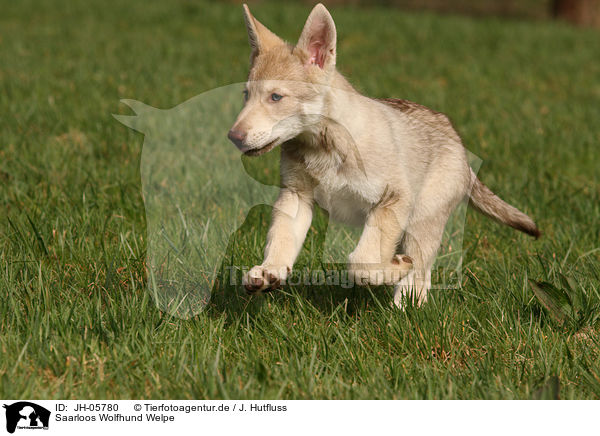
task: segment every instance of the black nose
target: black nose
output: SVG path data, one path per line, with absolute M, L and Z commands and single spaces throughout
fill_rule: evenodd
M 243 147 L 243 142 L 246 137 L 246 133 L 240 132 L 241 131 L 235 129 L 231 129 L 228 133 L 228 137 L 238 148 L 242 149 Z

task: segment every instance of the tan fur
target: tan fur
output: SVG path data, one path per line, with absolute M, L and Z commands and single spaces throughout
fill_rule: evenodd
M 461 140 L 446 116 L 415 103 L 398 99 L 371 99 L 358 93 L 336 69 L 336 34 L 334 21 L 324 6 L 319 4 L 311 12 L 296 46 L 288 45 L 259 23 L 244 5 L 245 17 L 252 51 L 250 71 L 247 84 L 248 99 L 230 132 L 231 139 L 246 155 L 258 155 L 281 144 L 281 191 L 274 207 L 263 263 L 253 268 L 243 279 L 249 292 L 261 292 L 284 283 L 301 248 L 312 219 L 312 209 L 315 202 L 327 210 L 331 218 L 363 226 L 363 232 L 355 249 L 349 256 L 349 268 L 358 284 L 396 284 L 394 302 L 399 305 L 405 296 L 423 302 L 431 285 L 431 270 L 448 216 L 473 188 L 472 202 L 479 211 L 533 235 L 537 229 L 529 217 L 503 202 L 478 181 L 469 167 Z
M 540 237 L 541 233 L 531 218 L 514 207 L 505 202 L 497 196 L 484 184 L 478 179 L 471 170 L 471 175 L 473 182 L 472 190 L 470 195 L 471 203 L 479 212 L 497 221 L 508 225 L 527 234 L 536 238 Z

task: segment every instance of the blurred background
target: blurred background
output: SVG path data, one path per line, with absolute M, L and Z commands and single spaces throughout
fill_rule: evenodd
M 332 0 L 326 2 L 326 5 L 335 6 L 343 5 L 378 6 L 391 7 L 406 10 L 461 14 L 472 16 L 494 16 L 542 20 L 553 19 L 563 20 L 578 26 L 600 27 L 600 0 Z M 297 0 L 311 6 L 314 2 L 306 0 Z M 257 4 L 261 1 L 247 1 L 248 4 Z

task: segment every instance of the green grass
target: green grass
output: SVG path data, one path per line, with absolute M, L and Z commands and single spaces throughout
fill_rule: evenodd
M 114 121 L 110 113 L 130 113 L 118 100 L 131 97 L 163 109 L 213 88 L 245 80 L 249 53 L 240 6 L 227 3 L 167 2 L 12 2 L 2 0 L 0 10 L 0 266 L 0 398 L 272 398 L 295 399 L 448 398 L 473 399 L 575 398 L 600 397 L 600 368 L 597 313 L 600 296 L 600 188 L 597 157 L 600 138 L 600 46 L 597 33 L 548 22 L 533 23 L 407 13 L 390 9 L 333 8 L 339 35 L 338 66 L 366 95 L 408 98 L 449 114 L 470 150 L 484 160 L 479 176 L 495 191 L 536 218 L 544 235 L 538 242 L 469 211 L 465 235 L 464 284 L 461 289 L 433 292 L 429 304 L 402 312 L 390 308 L 391 290 L 293 286 L 263 298 L 248 298 L 236 287 L 220 286 L 205 311 L 188 321 L 172 318 L 157 309 L 145 288 L 146 226 L 139 167 L 143 136 Z M 286 39 L 295 40 L 309 11 L 305 5 L 265 3 L 253 7 L 257 17 Z M 240 262 L 259 262 L 269 219 L 269 208 L 255 208 L 238 234 Z M 573 293 L 557 316 L 551 303 L 537 299 L 527 280 L 546 282 Z M 299 260 L 300 266 L 315 267 L 313 254 L 324 218 L 316 219 Z M 554 288 L 543 284 L 537 292 Z

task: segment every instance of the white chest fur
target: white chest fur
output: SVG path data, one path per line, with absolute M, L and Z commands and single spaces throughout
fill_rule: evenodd
M 369 177 L 363 168 L 354 164 L 351 159 L 343 159 L 339 155 L 320 153 L 306 156 L 304 160 L 305 170 L 318 182 L 314 190 L 314 195 L 316 203 L 328 212 L 333 219 L 349 224 L 362 225 L 369 210 L 380 198 L 382 189 L 376 181 Z

